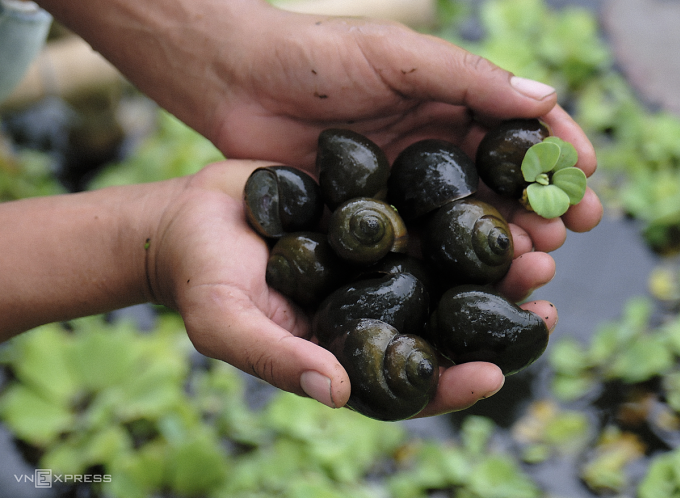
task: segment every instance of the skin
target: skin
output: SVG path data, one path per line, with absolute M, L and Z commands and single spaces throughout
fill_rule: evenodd
M 554 92 L 531 96 L 516 90 L 511 74 L 447 42 L 415 32 L 397 23 L 350 18 L 331 18 L 282 12 L 258 0 L 169 0 L 162 2 L 131 0 L 43 0 L 39 3 L 108 58 L 141 90 L 217 145 L 230 160 L 204 167 L 197 175 L 155 183 L 0 204 L 0 251 L 4 256 L 0 262 L 0 338 L 7 339 L 39 324 L 93 314 L 143 302 L 160 303 L 180 311 L 193 344 L 201 353 L 230 363 L 288 392 L 313 396 L 332 407 L 344 406 L 351 390 L 346 373 L 331 354 L 314 344 L 307 317 L 264 283 L 267 247 L 246 224 L 240 195 L 247 176 L 256 166 L 287 163 L 313 172 L 318 132 L 330 127 L 348 127 L 369 137 L 385 150 L 391 161 L 406 146 L 422 138 L 444 138 L 461 146 L 471 157 L 488 127 L 510 117 L 541 117 L 557 135 L 573 144 L 579 153 L 579 165 L 589 177 L 596 169 L 595 151 L 581 129 L 557 104 Z M 603 208 L 592 190 L 560 220 L 545 220 L 483 189 L 481 195 L 498 207 L 512 225 L 516 259 L 498 288 L 513 300 L 521 300 L 555 276 L 554 260 L 546 253 L 563 245 L 567 231 L 588 231 L 598 224 Z M 437 396 L 421 415 L 432 415 L 465 408 L 499 390 L 504 380 L 499 368 L 485 362 L 443 368 Z M 317 372 L 329 380 L 327 392 L 304 393 L 300 379 L 304 372 Z M 543 300 L 522 305 L 543 317 L 551 330 L 558 320 L 555 308 Z

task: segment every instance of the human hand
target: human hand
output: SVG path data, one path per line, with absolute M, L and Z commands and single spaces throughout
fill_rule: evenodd
M 258 10 L 257 22 L 265 27 L 265 35 L 228 59 L 221 74 L 229 74 L 230 93 L 217 106 L 208 135 L 228 157 L 254 157 L 278 161 L 313 171 L 318 134 L 327 127 L 347 127 L 365 135 L 381 147 L 392 161 L 407 145 L 424 138 L 440 138 L 457 144 L 472 158 L 485 132 L 504 118 L 539 117 L 550 126 L 554 134 L 573 144 L 580 155 L 578 165 L 590 177 L 596 169 L 596 159 L 593 147 L 581 129 L 558 104 L 554 90 L 546 85 L 516 77 L 485 60 L 443 40 L 417 33 L 397 23 L 351 18 L 332 18 L 294 14 L 267 7 Z M 550 252 L 565 242 L 567 228 L 581 233 L 596 226 L 602 215 L 602 206 L 592 190 L 588 189 L 583 201 L 559 219 L 549 221 L 521 209 L 518 202 L 509 203 L 488 193 L 485 197 L 522 231 L 517 233 L 536 251 Z M 527 288 L 535 288 L 547 282 L 553 273 L 544 273 Z M 534 271 L 522 272 L 525 279 L 536 273 L 536 267 L 522 264 Z M 515 287 L 512 274 L 504 290 Z M 510 295 L 515 298 L 526 296 L 515 290 Z
M 579 166 L 589 177 L 597 167 L 594 149 L 581 129 L 557 103 L 555 90 L 541 83 L 518 78 L 487 61 L 441 39 L 420 34 L 400 24 L 388 21 L 297 14 L 277 9 L 263 0 L 178 0 L 172 3 L 119 0 L 39 0 L 41 4 L 114 63 L 135 85 L 183 121 L 213 141 L 228 158 L 264 159 L 313 171 L 318 134 L 328 127 L 347 127 L 367 136 L 382 148 L 391 160 L 409 144 L 424 138 L 442 138 L 458 145 L 472 157 L 484 133 L 502 119 L 539 117 L 552 127 L 554 134 L 573 144 L 579 153 Z M 564 243 L 567 229 L 580 232 L 595 228 L 603 211 L 597 196 L 589 189 L 582 201 L 559 219 L 547 221 L 492 196 L 491 200 L 518 227 L 517 235 L 538 254 L 556 249 Z M 511 272 L 503 287 L 514 299 L 547 282 L 553 274 L 542 255 L 544 265 L 525 264 L 537 256 L 528 254 L 522 263 L 529 271 Z

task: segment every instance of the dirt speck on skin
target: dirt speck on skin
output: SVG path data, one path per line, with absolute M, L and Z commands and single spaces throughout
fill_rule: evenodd
M 314 92 L 314 96 L 320 99 L 324 99 L 328 98 L 328 95 L 326 94 L 319 94 L 318 92 Z

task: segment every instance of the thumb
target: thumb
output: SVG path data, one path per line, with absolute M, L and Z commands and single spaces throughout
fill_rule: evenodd
M 283 390 L 303 396 L 307 396 L 333 408 L 345 406 L 350 394 L 350 383 L 346 372 L 332 353 L 306 339 L 295 335 L 268 318 L 247 298 L 227 289 L 213 288 L 206 290 L 206 295 L 195 296 L 198 301 L 214 303 L 212 309 L 208 313 L 205 308 L 188 305 L 184 309 L 195 309 L 200 311 L 183 314 L 187 332 L 195 348 L 204 355 L 224 361 Z M 275 306 L 277 316 L 295 316 L 295 310 L 282 298 Z M 295 320 L 287 320 L 292 323 L 291 329 L 295 329 Z
M 496 119 L 535 117 L 547 114 L 556 104 L 557 98 L 555 89 L 543 83 L 515 76 L 495 65 L 486 59 L 437 37 L 418 34 L 407 28 L 397 36 L 386 37 L 379 32 L 371 33 L 362 48 L 380 75 L 398 92 L 409 97 L 466 106 L 477 116 L 492 116 Z M 374 43 L 378 37 L 383 43 Z

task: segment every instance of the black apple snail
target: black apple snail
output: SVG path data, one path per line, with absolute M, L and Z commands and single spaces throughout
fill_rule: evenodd
M 319 134 L 316 161 L 316 170 L 319 180 L 319 184 L 326 203 L 331 210 L 348 200 L 357 197 L 369 197 L 384 199 L 386 192 L 386 186 L 390 171 L 390 165 L 383 151 L 374 143 L 362 135 L 347 129 L 326 129 Z
M 278 238 L 287 233 L 305 230 L 314 230 L 322 216 L 324 205 L 319 186 L 312 177 L 296 168 L 285 166 L 270 166 L 256 169 L 249 177 L 244 188 L 244 201 L 246 218 L 250 225 L 262 236 L 266 238 Z
M 438 360 L 434 349 L 422 337 L 402 334 L 394 327 L 377 319 L 364 318 L 350 321 L 340 328 L 340 333 L 324 346 L 336 356 L 347 372 L 352 386 L 351 394 L 347 406 L 371 418 L 386 421 L 401 420 L 418 414 L 429 402 L 437 389 L 439 374 Z
M 506 376 L 519 372 L 534 362 L 546 349 L 550 333 L 545 323 L 536 313 L 524 310 L 497 293 L 483 286 L 468 285 L 452 288 L 445 292 L 427 324 L 425 335 L 443 356 L 457 364 L 474 361 L 482 361 L 496 363 Z
M 390 252 L 405 252 L 408 244 L 408 235 L 406 226 L 396 210 L 385 202 L 375 199 L 363 197 L 357 197 L 349 200 L 340 205 L 331 215 L 328 227 L 328 240 L 335 251 L 342 259 L 361 264 L 368 264 L 377 262 Z

